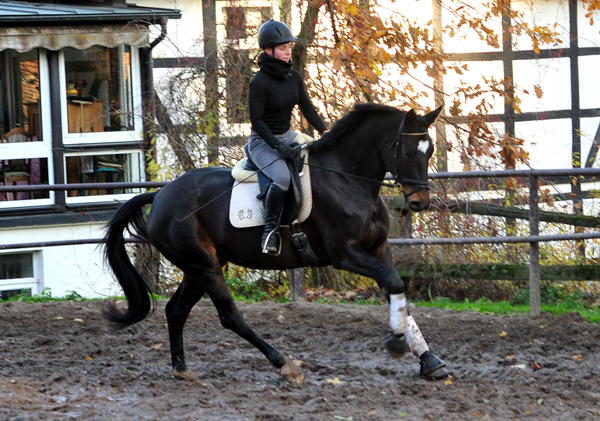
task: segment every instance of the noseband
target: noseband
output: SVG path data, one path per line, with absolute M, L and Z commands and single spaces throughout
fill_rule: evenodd
M 390 147 L 384 157 L 387 157 L 395 145 L 395 155 L 394 159 L 395 167 L 395 172 L 392 174 L 395 178 L 399 176 L 398 159 L 400 144 L 400 140 L 402 136 L 418 136 L 427 135 L 429 132 L 425 132 L 403 133 L 402 131 L 404 128 L 406 116 L 406 114 L 400 125 L 396 136 Z M 408 199 L 411 195 L 421 191 L 430 189 L 429 181 L 423 181 L 414 179 L 406 178 L 401 179 L 396 181 L 400 184 L 407 183 L 416 186 L 416 189 L 409 193 L 403 192 L 405 199 Z

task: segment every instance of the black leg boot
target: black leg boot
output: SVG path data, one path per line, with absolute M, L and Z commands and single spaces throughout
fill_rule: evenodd
M 274 185 L 271 185 L 268 190 L 265 200 L 265 208 L 266 212 L 265 223 L 265 230 L 262 237 L 261 247 L 263 253 L 276 255 L 280 255 L 281 245 L 279 231 L 279 225 L 282 214 L 285 198 L 287 192 L 282 190 Z

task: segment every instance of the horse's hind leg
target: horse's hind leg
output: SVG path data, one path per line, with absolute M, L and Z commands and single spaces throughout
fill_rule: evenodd
M 258 335 L 243 319 L 243 317 L 236 306 L 230 291 L 227 285 L 220 267 L 214 275 L 213 281 L 207 289 L 207 291 L 219 314 L 222 326 L 233 331 L 241 337 L 249 342 L 265 355 L 272 364 L 277 368 L 281 368 L 283 377 L 290 382 L 302 383 L 304 379 L 300 368 L 292 361 L 286 361 L 285 357 L 275 348 Z
M 166 312 L 172 360 L 173 374 L 177 379 L 183 379 L 190 380 L 195 377 L 194 373 L 187 369 L 184 356 L 183 333 L 184 325 L 193 306 L 201 299 L 205 292 L 198 280 L 188 274 L 184 274 L 183 280 L 173 296 L 166 305 Z

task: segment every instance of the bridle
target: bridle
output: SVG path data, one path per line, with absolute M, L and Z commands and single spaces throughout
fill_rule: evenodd
M 390 147 L 384 156 L 384 160 L 385 160 L 395 145 L 395 151 L 394 162 L 395 168 L 392 174 L 398 184 L 402 184 L 407 183 L 416 186 L 415 190 L 414 190 L 409 193 L 403 192 L 405 199 L 408 199 L 411 195 L 421 191 L 430 189 L 429 180 L 425 181 L 407 178 L 402 178 L 398 179 L 399 175 L 398 160 L 401 136 L 419 136 L 428 135 L 427 131 L 423 132 L 403 133 L 406 118 L 406 114 L 400 124 L 395 138 L 391 144 Z

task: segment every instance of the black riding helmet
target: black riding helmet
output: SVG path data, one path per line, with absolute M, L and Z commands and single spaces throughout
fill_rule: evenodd
M 267 47 L 273 47 L 280 44 L 283 44 L 297 40 L 297 37 L 293 36 L 292 31 L 285 23 L 271 19 L 260 27 L 258 34 L 258 39 L 259 47 L 263 49 Z

